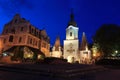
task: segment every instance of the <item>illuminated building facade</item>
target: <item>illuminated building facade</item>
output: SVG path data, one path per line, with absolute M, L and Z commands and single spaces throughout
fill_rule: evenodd
M 16 14 L 12 20 L 6 24 L 5 24 L 2 34 L 0 36 L 0 53 L 1 53 L 15 46 L 26 46 L 31 47 L 35 49 L 37 49 L 44 53 L 46 57 L 47 56 L 51 56 L 49 54 L 50 45 L 50 41 L 49 43 L 50 40 L 45 30 L 40 30 L 34 26 L 32 25 L 31 24 L 31 23 L 23 18 L 21 18 L 19 14 Z
M 72 62 L 80 60 L 79 59 L 79 55 L 78 57 L 79 53 L 79 45 L 78 32 L 79 28 L 77 26 L 76 22 L 74 20 L 74 16 L 72 12 L 71 17 L 71 19 L 69 23 L 68 22 L 68 27 L 66 29 L 66 40 L 64 40 L 64 58 L 68 60 L 68 62 L 72 63 Z
M 84 61 L 85 63 L 85 60 L 89 62 L 91 59 L 91 51 L 89 50 L 88 49 L 87 41 L 85 35 L 85 33 L 83 33 L 82 41 L 81 44 L 80 44 L 78 36 L 78 33 L 79 29 L 75 21 L 74 20 L 74 16 L 72 12 L 71 17 L 71 19 L 68 24 L 68 27 L 66 29 L 66 40 L 64 40 L 64 53 L 63 57 L 69 61 L 67 62 L 73 63 L 77 61 L 77 62 L 82 63 L 81 61 Z

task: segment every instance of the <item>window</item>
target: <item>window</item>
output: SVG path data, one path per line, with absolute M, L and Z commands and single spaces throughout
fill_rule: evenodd
M 13 29 L 12 28 L 11 33 L 14 33 L 15 35 L 15 29 Z
M 35 28 L 34 35 L 36 35 L 36 30 Z
M 44 41 L 42 44 L 43 49 L 44 48 L 46 48 L 46 43 Z
M 21 27 L 21 31 L 23 31 L 24 27 Z
M 8 33 L 8 29 L 6 29 L 6 33 Z
M 9 42 L 13 42 L 13 36 L 10 36 L 9 38 Z
M 35 44 L 37 47 L 37 40 Z
M 6 43 L 6 39 L 4 39 L 3 43 Z
M 17 21 L 19 20 L 15 19 L 15 23 L 19 22 Z
M 38 33 L 37 31 L 37 35 L 38 37 Z
M 30 39 L 30 44 L 32 44 L 32 39 Z
M 28 44 L 29 44 L 30 38 L 28 36 L 27 43 Z
M 34 33 L 34 29 L 33 28 L 31 32 Z
M 29 31 L 31 34 L 31 24 L 29 27 Z
M 70 32 L 70 36 L 72 36 L 72 32 Z
M 22 39 L 20 36 L 19 41 L 20 44 L 22 40 Z

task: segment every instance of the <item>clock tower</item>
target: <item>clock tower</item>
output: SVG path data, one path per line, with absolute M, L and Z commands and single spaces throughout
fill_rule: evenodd
M 79 57 L 78 59 L 79 47 L 78 33 L 79 28 L 77 26 L 76 22 L 74 20 L 74 15 L 75 14 L 71 13 L 70 18 L 71 18 L 66 29 L 66 40 L 64 40 L 64 58 L 68 60 L 68 62 L 72 63 L 73 62 L 78 61 Z

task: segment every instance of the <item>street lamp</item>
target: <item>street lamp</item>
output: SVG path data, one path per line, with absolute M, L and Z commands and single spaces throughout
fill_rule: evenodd
M 115 53 L 117 54 L 118 52 L 116 49 Z

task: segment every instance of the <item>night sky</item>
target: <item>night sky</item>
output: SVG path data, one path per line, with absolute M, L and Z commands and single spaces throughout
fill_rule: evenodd
M 108 23 L 120 25 L 120 0 L 0 0 L 0 32 L 2 32 L 3 26 L 12 19 L 15 14 L 18 13 L 22 16 L 21 17 L 25 18 L 31 22 L 31 24 L 35 26 L 40 29 L 46 29 L 47 33 L 50 37 L 51 44 L 54 44 L 54 42 L 56 38 L 57 35 L 59 35 L 61 40 L 61 44 L 63 44 L 63 40 L 65 40 L 66 30 L 66 28 L 70 19 L 71 8 L 73 8 L 74 15 L 75 17 L 75 21 L 76 21 L 79 28 L 79 38 L 81 42 L 82 31 L 83 32 L 85 32 L 88 40 L 90 42 L 92 42 L 92 37 L 95 33 L 98 28 L 103 24 L 108 24 Z

